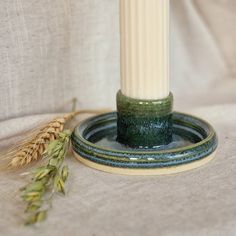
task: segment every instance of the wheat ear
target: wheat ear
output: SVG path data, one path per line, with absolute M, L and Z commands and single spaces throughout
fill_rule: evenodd
M 76 116 L 80 114 L 92 114 L 92 113 L 96 114 L 105 112 L 100 110 L 83 110 L 71 113 L 70 113 L 62 117 L 54 119 L 48 123 L 34 131 L 30 137 L 20 143 L 11 149 L 6 155 L 9 160 L 8 167 L 11 168 L 16 168 L 24 166 L 34 161 L 41 159 L 46 149 L 49 142 L 54 140 L 58 138 L 58 134 L 63 131 L 65 124 L 69 121 Z

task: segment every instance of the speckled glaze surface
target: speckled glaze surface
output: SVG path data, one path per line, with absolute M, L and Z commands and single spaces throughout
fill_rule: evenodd
M 164 145 L 169 144 L 172 140 L 172 130 L 173 126 L 172 121 L 173 95 L 171 93 L 166 99 L 156 100 L 140 100 L 127 97 L 123 95 L 120 90 L 117 94 L 117 139 L 119 142 L 134 148 L 148 147 L 151 148 L 155 146 Z
M 136 148 L 130 148 L 121 144 L 116 141 L 117 131 L 117 113 L 115 112 L 94 117 L 85 121 L 76 127 L 72 135 L 72 144 L 74 152 L 76 153 L 84 159 L 97 164 L 112 167 L 131 169 L 158 169 L 178 166 L 194 162 L 208 157 L 215 152 L 218 143 L 216 133 L 210 124 L 198 118 L 185 114 L 174 112 L 173 115 L 173 141 L 168 145 L 159 146 L 155 148 L 148 149 Z

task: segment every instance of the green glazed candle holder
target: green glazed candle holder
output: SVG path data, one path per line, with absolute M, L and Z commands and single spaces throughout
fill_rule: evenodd
M 120 91 L 117 94 L 117 110 L 118 114 L 117 123 L 117 141 L 125 145 L 135 148 L 152 148 L 156 146 L 166 145 L 172 142 L 173 124 L 172 120 L 173 100 L 173 96 L 171 93 L 167 98 L 158 100 L 140 100 L 127 97 Z
M 178 173 L 200 167 L 212 160 L 216 152 L 218 142 L 216 134 L 212 126 L 205 121 L 193 116 L 181 113 L 173 112 L 173 140 L 170 144 L 148 149 L 142 149 L 132 148 L 117 142 L 117 112 L 109 113 L 91 118 L 81 123 L 74 131 L 72 135 L 72 145 L 76 158 L 81 162 L 90 167 L 103 171 L 116 174 L 135 175 L 162 175 Z
M 79 161 L 92 168 L 111 173 L 131 175 L 158 175 L 178 173 L 200 167 L 212 160 L 216 152 L 218 144 L 217 136 L 213 127 L 205 121 L 193 116 L 176 112 L 172 112 L 173 102 L 173 97 L 171 93 L 166 99 L 153 101 L 151 100 L 144 101 L 128 98 L 119 91 L 117 95 L 117 112 L 113 112 L 91 118 L 86 120 L 76 127 L 72 135 L 72 145 L 75 156 Z

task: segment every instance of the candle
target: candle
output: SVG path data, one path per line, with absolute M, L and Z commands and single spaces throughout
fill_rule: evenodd
M 166 98 L 169 94 L 169 0 L 120 0 L 120 23 L 121 45 L 121 90 L 124 95 L 131 98 L 146 100 L 154 100 Z

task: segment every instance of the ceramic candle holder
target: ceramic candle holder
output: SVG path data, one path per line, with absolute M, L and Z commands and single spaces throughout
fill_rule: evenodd
M 88 166 L 102 171 L 119 174 L 134 175 L 159 175 L 176 173 L 197 168 L 209 162 L 215 155 L 218 143 L 216 133 L 212 126 L 203 120 L 193 116 L 176 112 L 172 112 L 173 98 L 171 93 L 167 99 L 152 101 L 143 101 L 127 98 L 120 92 L 117 93 L 117 106 L 118 112 L 113 112 L 91 118 L 86 120 L 76 127 L 72 135 L 72 145 L 76 158 Z
M 157 146 L 166 145 L 172 142 L 173 126 L 172 118 L 173 100 L 173 96 L 171 93 L 166 99 L 154 100 L 140 100 L 127 97 L 120 91 L 117 94 L 117 141 L 121 143 L 130 147 L 137 148 L 152 148 Z

